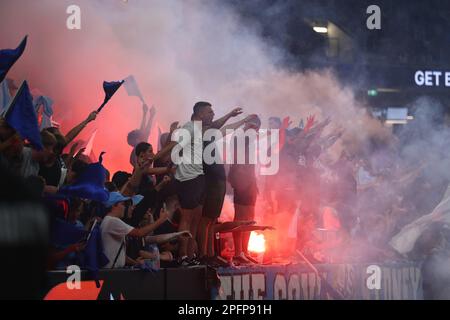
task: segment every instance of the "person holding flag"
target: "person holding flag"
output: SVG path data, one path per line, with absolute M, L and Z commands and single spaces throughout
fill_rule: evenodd
M 142 142 L 147 142 L 149 138 L 153 123 L 156 114 L 156 110 L 153 106 L 149 111 L 147 104 L 143 104 L 142 109 L 143 107 L 143 115 L 140 127 L 141 128 L 130 131 L 127 136 L 127 142 L 133 149 L 130 155 L 130 164 L 134 167 L 137 165 L 136 148 L 137 145 Z M 147 122 L 146 120 L 148 111 L 150 112 Z
M 60 187 L 65 183 L 67 172 L 67 168 L 61 156 L 64 148 L 74 140 L 89 123 L 95 120 L 99 112 L 111 98 L 121 85 L 124 82 L 104 82 L 103 86 L 105 93 L 105 98 L 102 106 L 95 111 L 91 112 L 87 118 L 68 132 L 64 137 L 58 128 L 52 127 L 45 128 L 43 132 L 46 131 L 55 136 L 57 143 L 54 149 L 55 157 L 41 164 L 39 174 L 45 178 L 47 185 L 58 187 Z M 47 108 L 51 107 L 51 100 L 45 97 L 41 96 L 35 101 L 35 108 L 40 104 Z M 92 140 L 85 150 L 90 153 L 92 149 L 93 139 Z
M 24 81 L 6 111 L 4 119 L 0 123 L 0 138 L 2 142 L 0 162 L 8 169 L 12 172 L 25 178 L 33 175 L 37 175 L 39 171 L 39 162 L 44 162 L 53 156 L 53 150 L 56 140 L 50 134 L 44 133 L 40 134 L 37 119 L 28 85 L 26 81 Z M 28 142 L 30 146 L 24 146 L 24 142 Z
M 114 82 L 108 82 L 104 81 L 103 87 L 105 94 L 104 102 L 102 104 L 96 111 L 91 112 L 87 118 L 68 132 L 65 137 L 67 145 L 70 144 L 89 123 L 95 120 L 98 114 L 105 106 L 120 87 L 124 81 Z
M 142 102 L 143 115 L 140 127 L 139 129 L 136 129 L 129 132 L 127 138 L 127 142 L 133 149 L 130 155 L 130 163 L 134 168 L 137 164 L 137 159 L 135 150 L 137 145 L 142 142 L 147 142 L 149 138 L 152 128 L 154 120 L 156 114 L 156 110 L 154 106 L 149 109 L 143 97 L 135 79 L 133 75 L 131 75 L 125 79 L 124 86 L 129 96 L 135 96 L 139 98 Z M 150 114 L 146 120 L 148 112 Z

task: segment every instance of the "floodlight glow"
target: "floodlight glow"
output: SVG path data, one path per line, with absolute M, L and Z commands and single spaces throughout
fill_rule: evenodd
M 316 27 L 318 26 L 314 27 L 313 26 L 313 30 L 318 33 L 328 33 L 328 28 L 326 27 Z

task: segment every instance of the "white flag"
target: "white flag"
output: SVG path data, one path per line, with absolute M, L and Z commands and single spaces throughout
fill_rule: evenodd
M 133 75 L 131 75 L 125 79 L 124 80 L 124 86 L 129 96 L 138 96 L 145 105 L 145 102 L 142 95 L 137 83 Z
M 85 155 L 89 157 L 90 157 L 92 151 L 95 138 L 97 130 L 97 128 L 92 134 L 85 148 L 86 148 L 83 153 Z
M 406 254 L 411 251 L 414 247 L 417 240 L 427 228 L 430 225 L 434 222 L 439 221 L 443 223 L 450 223 L 450 186 L 448 186 L 445 195 L 441 201 L 430 214 L 423 216 L 402 228 L 402 229 L 398 234 L 393 237 L 389 243 L 395 250 L 401 254 Z
M 291 220 L 288 230 L 288 238 L 292 239 L 296 239 L 297 238 L 297 234 L 298 218 L 300 214 L 300 207 L 298 202 L 296 210 Z

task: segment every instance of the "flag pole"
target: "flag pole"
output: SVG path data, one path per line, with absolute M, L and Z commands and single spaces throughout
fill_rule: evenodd
M 86 243 L 88 242 L 93 231 L 95 226 L 96 226 L 97 222 L 97 220 L 94 220 L 94 221 L 90 229 L 90 231 L 87 237 L 86 242 Z
M 97 114 L 98 113 L 102 110 L 109 100 L 105 100 L 102 104 L 97 110 Z
M 330 292 L 330 293 L 335 299 L 344 300 L 344 299 L 343 295 L 331 286 L 328 282 L 319 272 L 314 266 L 303 254 L 300 250 L 296 250 L 297 254 L 304 260 L 307 265 L 316 275 L 316 276 L 320 278 L 322 282 L 326 287 L 326 290 Z

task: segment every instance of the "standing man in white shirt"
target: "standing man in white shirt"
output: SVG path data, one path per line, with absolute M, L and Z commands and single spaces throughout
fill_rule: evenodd
M 178 151 L 183 150 L 182 161 L 178 161 L 175 176 L 176 189 L 182 212 L 179 227 L 179 231 L 188 231 L 194 236 L 190 239 L 180 239 L 180 243 L 179 256 L 181 265 L 189 265 L 195 256 L 196 246 L 197 230 L 202 214 L 202 210 L 205 197 L 205 177 L 203 167 L 203 132 L 209 128 L 221 128 L 229 119 L 242 113 L 241 108 L 236 108 L 218 120 L 214 121 L 214 113 L 212 106 L 209 102 L 197 102 L 194 106 L 191 121 L 187 122 L 182 128 L 186 134 L 189 133 L 189 139 L 182 139 L 182 141 L 178 141 L 176 131 L 173 141 L 170 142 L 155 156 L 154 161 L 165 156 L 177 145 Z

